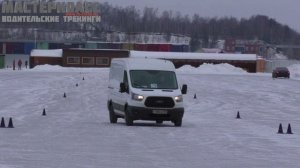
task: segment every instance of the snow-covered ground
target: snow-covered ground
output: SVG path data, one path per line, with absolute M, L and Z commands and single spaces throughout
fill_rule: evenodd
M 288 67 L 288 70 L 289 68 L 291 78 L 298 79 L 300 79 L 300 64 L 295 64 Z
M 97 69 L 65 68 L 49 66 L 42 66 L 32 70 L 13 71 L 9 70 L 0 70 L 0 117 L 4 117 L 7 125 L 9 117 L 13 118 L 14 128 L 0 128 L 0 168 L 79 168 L 114 167 L 147 168 L 151 167 L 190 168 L 207 167 L 250 168 L 265 167 L 292 168 L 300 167 L 300 143 L 300 92 L 299 88 L 300 82 L 293 77 L 289 79 L 272 79 L 270 74 L 248 74 L 238 69 L 234 70 L 226 65 L 210 66 L 206 65 L 195 70 L 186 70 L 182 69 L 178 70 L 180 81 L 188 85 L 188 94 L 184 96 L 185 108 L 185 114 L 182 127 L 174 127 L 171 122 L 165 122 L 161 125 L 157 125 L 153 122 L 136 121 L 134 126 L 126 127 L 124 121 L 120 119 L 117 124 L 110 124 L 106 105 L 108 73 L 108 69 Z M 285 133 L 289 123 L 291 123 L 293 135 L 277 134 L 278 127 L 281 122 Z M 294 65 L 292 74 L 299 74 L 299 66 Z M 238 110 L 241 114 L 242 120 L 235 119 Z M 46 109 L 47 116 L 42 116 L 43 107 Z M 197 99 L 192 98 L 196 92 Z M 65 92 L 68 98 L 62 97 Z M 78 83 L 78 87 L 74 86 Z

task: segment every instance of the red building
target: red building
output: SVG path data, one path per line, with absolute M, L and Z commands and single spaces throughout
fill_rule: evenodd
M 256 54 L 260 56 L 266 56 L 268 48 L 266 43 L 264 41 L 258 40 L 242 40 L 230 39 L 226 39 L 224 48 L 226 53 L 235 53 L 252 54 Z

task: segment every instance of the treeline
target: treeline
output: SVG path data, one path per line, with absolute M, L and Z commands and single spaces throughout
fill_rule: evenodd
M 256 39 L 262 40 L 270 44 L 283 44 L 300 45 L 300 34 L 286 25 L 282 25 L 275 20 L 266 16 L 259 15 L 253 16 L 250 18 L 237 19 L 232 17 L 208 18 L 197 15 L 192 16 L 184 15 L 178 12 L 168 11 L 163 11 L 161 12 L 154 8 L 145 8 L 142 11 L 137 9 L 133 6 L 125 7 L 119 7 L 110 5 L 107 3 L 101 3 L 101 12 L 102 22 L 98 23 L 88 23 L 84 24 L 76 23 L 67 23 L 62 24 L 58 23 L 4 23 L 0 24 L 1 38 L 12 38 L 7 36 L 7 32 L 5 29 L 17 28 L 22 29 L 23 35 L 28 35 L 32 38 L 32 33 L 28 33 L 28 29 L 38 28 L 42 31 L 53 31 L 57 32 L 61 31 L 68 32 L 66 31 L 74 32 L 85 33 L 85 37 L 79 36 L 83 40 L 90 40 L 99 37 L 98 40 L 106 32 L 117 31 L 131 33 L 137 32 L 175 34 L 179 34 L 186 35 L 191 37 L 191 50 L 195 51 L 202 47 L 214 47 L 217 40 L 231 38 L 251 40 Z M 290 49 L 285 52 L 292 57 L 300 56 L 300 52 L 295 50 Z M 19 38 L 21 37 L 15 36 L 14 38 Z
M 270 44 L 283 44 L 300 45 L 300 34 L 286 25 L 280 24 L 274 19 L 261 15 L 252 16 L 251 18 L 246 18 L 238 19 L 231 17 L 210 18 L 202 17 L 197 14 L 191 17 L 187 15 L 182 15 L 178 12 L 168 11 L 159 12 L 158 9 L 150 8 L 145 7 L 143 11 L 137 10 L 134 6 L 126 7 L 125 8 L 112 6 L 107 3 L 103 3 L 101 7 L 102 22 L 96 26 L 98 31 L 111 31 L 134 32 L 151 32 L 171 34 L 172 33 L 186 35 L 191 37 L 191 47 L 192 51 L 195 51 L 201 47 L 213 47 L 216 41 L 220 39 L 232 38 L 241 39 L 246 39 L 250 40 L 257 39 L 262 40 Z M 300 54 L 295 50 L 289 50 L 287 54 L 295 56 Z

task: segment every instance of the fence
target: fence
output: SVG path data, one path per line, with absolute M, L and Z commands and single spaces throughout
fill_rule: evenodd
M 5 68 L 12 68 L 13 66 L 13 60 L 15 60 L 15 64 L 17 68 L 18 64 L 18 60 L 21 60 L 22 62 L 22 67 L 25 67 L 25 61 L 28 61 L 28 65 L 29 63 L 29 55 L 17 54 L 6 54 L 5 57 Z
M 287 67 L 291 65 L 298 64 L 300 64 L 300 61 L 298 60 L 266 60 L 265 67 L 265 72 L 270 73 L 277 67 Z

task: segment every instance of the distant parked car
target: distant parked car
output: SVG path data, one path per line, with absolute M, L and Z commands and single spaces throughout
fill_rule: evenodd
M 289 68 L 283 67 L 277 67 L 277 68 L 273 70 L 272 75 L 273 78 L 283 77 L 288 78 L 290 77 L 290 73 L 288 69 Z

